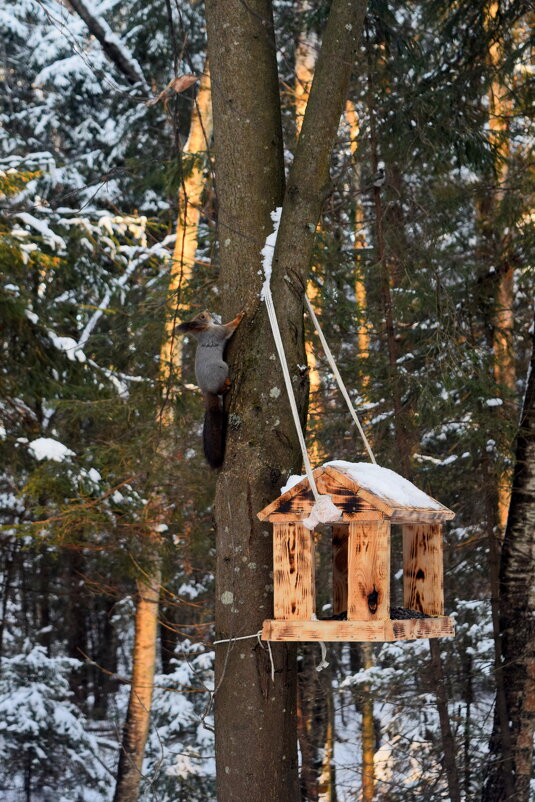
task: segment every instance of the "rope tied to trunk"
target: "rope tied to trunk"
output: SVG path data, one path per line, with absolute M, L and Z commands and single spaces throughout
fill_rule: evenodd
M 270 214 L 274 225 L 273 231 L 267 238 L 261 253 L 263 260 L 264 281 L 261 292 L 261 298 L 265 303 L 282 371 L 306 473 L 315 502 L 308 518 L 302 521 L 303 525 L 311 530 L 319 523 L 336 522 L 341 516 L 340 510 L 334 505 L 330 496 L 320 494 L 316 485 L 301 425 L 297 404 L 279 327 L 271 290 L 272 261 L 277 239 L 281 216 L 282 207 L 278 207 Z M 359 421 L 333 357 L 322 332 L 316 316 L 305 293 L 305 300 L 308 310 L 340 389 L 360 433 L 372 463 L 376 461 L 366 436 Z

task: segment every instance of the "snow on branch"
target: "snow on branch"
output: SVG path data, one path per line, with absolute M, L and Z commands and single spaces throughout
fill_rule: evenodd
M 92 11 L 87 3 L 82 0 L 70 0 L 69 4 L 85 23 L 90 32 L 99 42 L 105 54 L 109 59 L 126 78 L 132 84 L 140 83 L 147 89 L 147 84 L 140 66 L 137 61 L 111 29 L 106 21 L 100 16 Z

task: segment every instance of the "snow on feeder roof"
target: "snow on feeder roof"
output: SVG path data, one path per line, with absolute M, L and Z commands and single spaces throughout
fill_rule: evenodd
M 416 521 L 428 522 L 449 520 L 455 516 L 453 512 L 394 471 L 371 463 L 354 463 L 338 460 L 325 463 L 313 472 L 319 493 L 331 496 L 334 503 L 342 513 L 341 521 L 358 520 L 372 520 L 376 518 L 388 518 L 394 523 L 406 523 Z M 260 520 L 295 521 L 304 520 L 311 511 L 314 501 L 306 476 L 292 476 L 281 491 L 281 496 L 257 514 Z

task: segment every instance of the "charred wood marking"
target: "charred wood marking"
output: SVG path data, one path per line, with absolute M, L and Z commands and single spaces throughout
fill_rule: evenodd
M 443 615 L 444 609 L 443 576 L 443 553 L 441 524 L 404 524 L 403 529 L 404 606 L 433 616 Z
M 292 619 L 309 620 L 315 611 L 315 592 L 313 546 L 312 533 L 299 523 L 276 523 L 274 527 L 273 545 L 274 549 L 274 613 L 276 619 Z
M 333 612 L 335 615 L 347 610 L 348 582 L 348 524 L 344 525 L 333 525 L 332 530 L 333 581 Z
M 348 552 L 348 619 L 362 621 L 381 619 L 388 619 L 390 598 L 390 523 L 387 521 L 362 523 L 352 522 L 348 524 L 349 535 Z

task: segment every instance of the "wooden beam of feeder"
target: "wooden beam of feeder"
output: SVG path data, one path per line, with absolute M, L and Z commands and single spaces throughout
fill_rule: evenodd
M 297 620 L 310 620 L 315 612 L 315 572 L 312 533 L 300 523 L 275 523 L 273 539 L 274 567 L 274 614 L 276 619 Z
M 440 524 L 421 524 L 407 525 L 402 526 L 403 538 L 403 564 L 404 606 L 409 609 L 418 611 L 431 615 L 444 615 L 443 564 L 443 553 L 442 528 Z
M 348 535 L 349 533 L 347 524 L 336 524 L 332 526 L 332 552 L 333 574 L 333 613 L 336 615 L 348 610 Z
M 348 561 L 348 620 L 370 621 L 389 618 L 390 600 L 390 521 L 349 522 Z
M 263 624 L 262 639 L 276 641 L 343 641 L 374 642 L 443 637 L 452 637 L 455 633 L 453 621 L 450 617 L 435 617 L 437 618 L 398 620 L 358 621 L 295 621 L 265 620 Z

